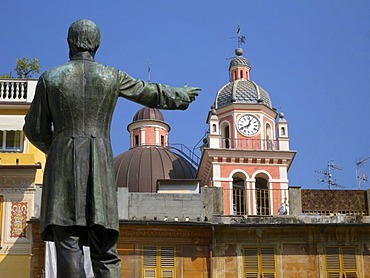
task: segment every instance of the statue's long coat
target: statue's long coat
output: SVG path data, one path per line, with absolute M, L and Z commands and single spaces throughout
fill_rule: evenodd
M 124 73 L 96 62 L 87 52 L 75 55 L 70 62 L 47 71 L 39 78 L 34 99 L 27 115 L 24 127 L 24 131 L 29 140 L 47 155 L 42 191 L 41 220 L 41 237 L 45 240 L 52 240 L 51 234 L 49 230 L 50 225 L 70 226 L 74 225 L 87 226 L 100 225 L 110 230 L 114 239 L 118 237 L 118 217 L 116 191 L 113 172 L 113 160 L 110 139 L 110 128 L 112 116 L 118 97 L 124 97 L 147 106 L 168 109 L 186 109 L 189 102 L 188 96 L 179 88 L 172 88 L 164 85 L 147 83 L 133 78 Z

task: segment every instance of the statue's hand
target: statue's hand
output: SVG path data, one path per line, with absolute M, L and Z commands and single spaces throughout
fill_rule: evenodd
M 193 87 L 186 87 L 186 86 L 183 88 L 185 92 L 188 96 L 189 98 L 189 102 L 190 102 L 194 101 L 197 96 L 198 96 L 198 92 L 201 91 L 201 88 Z

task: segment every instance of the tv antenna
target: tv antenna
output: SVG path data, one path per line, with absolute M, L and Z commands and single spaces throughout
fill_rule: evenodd
M 365 174 L 360 174 L 360 168 L 363 163 L 367 160 L 370 159 L 370 156 L 364 159 L 361 159 L 356 162 L 356 180 L 357 178 L 358 189 L 361 189 L 361 183 L 363 183 L 365 185 L 368 180 L 367 175 Z
M 318 182 L 325 183 L 329 184 L 328 185 L 329 190 L 331 190 L 333 186 L 334 187 L 343 188 L 345 187 L 337 183 L 335 179 L 333 179 L 332 171 L 335 170 L 342 170 L 342 168 L 341 168 L 336 165 L 335 165 L 334 161 L 331 161 L 327 163 L 327 169 L 321 170 L 317 170 L 314 172 L 321 174 L 325 176 L 321 179 L 318 179 Z

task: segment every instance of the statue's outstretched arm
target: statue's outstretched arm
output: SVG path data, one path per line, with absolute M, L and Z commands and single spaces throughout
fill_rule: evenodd
M 149 107 L 156 107 L 160 109 L 178 109 L 183 110 L 187 109 L 190 103 L 194 101 L 200 90 L 200 88 L 190 87 L 173 87 L 166 85 L 154 83 L 149 83 L 133 78 L 125 73 L 121 72 L 119 73 L 120 83 L 120 96 L 121 96 Z

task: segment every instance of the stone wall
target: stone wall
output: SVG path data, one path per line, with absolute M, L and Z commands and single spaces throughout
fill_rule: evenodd
M 198 222 L 211 220 L 214 214 L 222 214 L 222 190 L 219 188 L 202 188 L 200 194 L 166 193 L 131 193 L 127 192 L 127 188 L 119 188 L 118 195 L 119 218 L 122 220 L 140 220 L 149 221 L 156 220 L 160 221 L 191 222 Z

